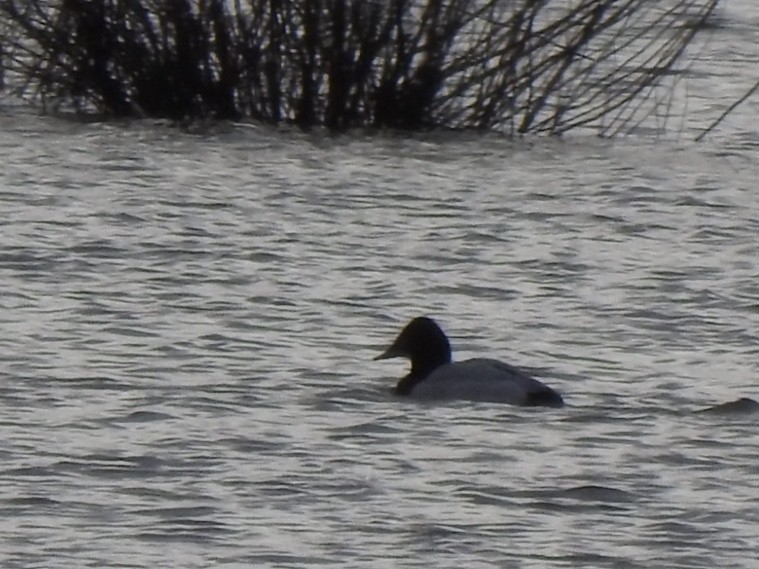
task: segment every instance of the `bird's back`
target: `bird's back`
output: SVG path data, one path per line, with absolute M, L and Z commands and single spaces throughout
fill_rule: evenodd
M 475 401 L 484 401 L 508 403 L 519 405 L 537 405 L 560 406 L 562 398 L 554 391 L 515 366 L 494 359 L 478 358 L 444 365 L 438 368 L 415 386 L 411 394 L 413 397 L 428 399 L 461 399 Z

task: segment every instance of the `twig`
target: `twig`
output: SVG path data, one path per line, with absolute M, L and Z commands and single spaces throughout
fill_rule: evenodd
M 700 141 L 723 121 L 727 116 L 730 113 L 759 89 L 759 81 L 757 81 L 744 95 L 737 100 L 729 107 L 710 125 L 695 138 L 696 143 Z

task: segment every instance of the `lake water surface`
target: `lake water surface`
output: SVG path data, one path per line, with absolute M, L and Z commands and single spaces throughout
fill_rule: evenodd
M 756 568 L 759 548 L 759 466 L 756 459 L 758 414 L 694 412 L 744 396 L 759 399 L 759 104 L 750 100 L 700 145 L 689 141 L 756 79 L 720 68 L 721 51 L 731 40 L 746 62 L 758 43 L 756 9 L 738 11 L 732 3 L 705 51 L 694 80 L 713 89 L 693 94 L 692 121 L 672 137 L 509 141 L 495 136 L 331 137 L 234 125 L 197 136 L 152 123 L 82 124 L 0 108 L 0 283 L 0 531 L 0 565 L 7 568 L 136 567 L 461 567 Z M 432 315 L 446 328 L 458 358 L 487 354 L 530 369 L 565 396 L 564 409 L 528 409 L 480 403 L 421 404 L 394 397 L 390 391 L 407 364 L 371 361 L 412 316 Z

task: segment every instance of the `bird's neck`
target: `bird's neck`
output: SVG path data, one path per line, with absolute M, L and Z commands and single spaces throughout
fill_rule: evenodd
M 427 359 L 422 360 L 418 359 L 412 360 L 412 365 L 410 373 L 398 382 L 395 391 L 397 395 L 409 395 L 415 386 L 422 381 L 436 369 L 451 362 L 450 354 L 448 356 L 433 360 Z

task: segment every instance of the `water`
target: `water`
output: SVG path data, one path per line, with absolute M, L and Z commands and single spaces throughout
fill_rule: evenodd
M 196 136 L 151 123 L 83 124 L 0 110 L 1 200 L 0 444 L 0 565 L 7 567 L 547 567 L 671 568 L 756 567 L 759 473 L 755 460 L 757 414 L 697 414 L 698 409 L 746 396 L 757 399 L 759 301 L 756 102 L 749 101 L 701 145 L 687 140 L 718 115 L 706 105 L 693 109 L 694 121 L 674 139 L 504 140 L 496 137 L 336 138 L 238 126 Z M 533 370 L 565 396 L 567 408 L 538 410 L 470 403 L 422 404 L 397 399 L 389 392 L 406 364 L 371 361 L 413 315 L 435 316 L 451 335 L 456 357 L 491 355 Z M 728 37 L 747 53 L 756 47 L 745 34 L 749 8 L 740 22 L 728 9 L 702 64 L 717 68 L 709 53 Z M 733 101 L 752 80 L 736 75 L 726 100 Z

